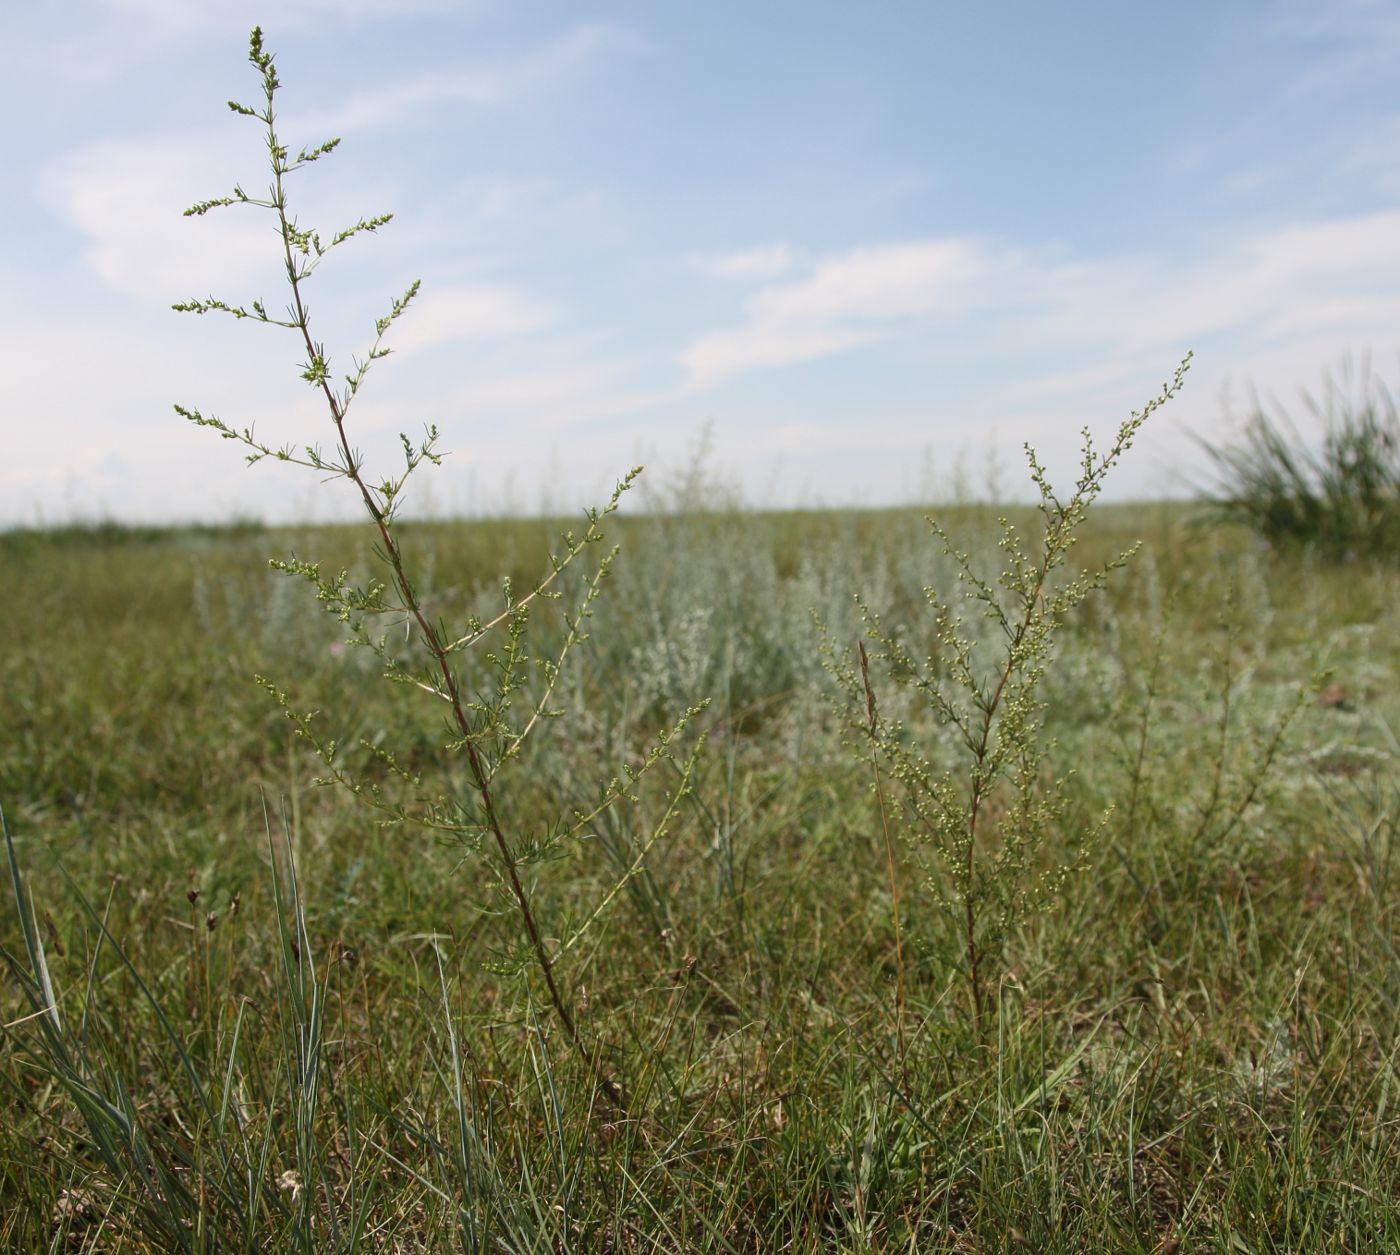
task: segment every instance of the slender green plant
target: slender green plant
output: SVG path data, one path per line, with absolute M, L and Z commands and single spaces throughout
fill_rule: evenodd
M 991 974 L 1010 928 L 1054 899 L 1073 863 L 1037 867 L 1049 836 L 1063 817 L 1068 774 L 1046 776 L 1052 743 L 1044 733 L 1041 683 L 1053 659 L 1056 634 L 1072 611 L 1135 553 L 1136 545 L 1096 569 L 1066 576 L 1064 570 L 1091 505 L 1147 420 L 1182 388 L 1190 361 L 1189 354 L 1160 393 L 1121 424 L 1110 448 L 1096 453 L 1089 431 L 1084 432 L 1079 476 L 1069 497 L 1060 499 L 1034 449 L 1025 446 L 1032 481 L 1037 489 L 1041 534 L 1032 546 L 1007 516 L 1000 519 L 1000 573 L 988 580 L 936 519 L 927 520 L 958 574 L 955 590 L 924 589 L 933 617 L 933 654 L 917 658 L 905 634 L 886 626 L 878 612 L 857 595 L 871 651 L 860 641 L 855 662 L 827 644 L 830 669 L 860 713 L 850 724 L 903 789 L 902 832 L 909 844 L 927 856 L 928 885 L 957 919 L 975 1034 L 984 1041 Z M 940 725 L 953 729 L 959 762 L 943 762 L 914 726 L 879 711 L 871 671 L 877 666 L 891 686 L 915 697 Z M 992 621 L 991 645 L 967 624 L 967 613 Z M 1082 855 L 1095 834 L 1091 831 L 1079 844 Z
M 261 298 L 240 305 L 212 296 L 176 304 L 180 313 L 220 313 L 281 329 L 296 337 L 304 354 L 300 377 L 322 397 L 333 435 L 330 448 L 265 445 L 249 428 L 238 429 L 193 407 L 175 406 L 182 417 L 247 447 L 249 464 L 272 457 L 349 483 L 373 525 L 383 577 L 356 583 L 345 570 L 328 577 L 314 561 L 273 559 L 273 568 L 310 581 L 321 604 L 348 626 L 353 644 L 369 648 L 381 659 L 386 677 L 426 692 L 445 713 L 450 731 L 447 748 L 465 755 L 473 798 L 446 792 L 405 804 L 347 764 L 340 745 L 318 733 L 310 715 L 295 710 L 286 691 L 258 677 L 330 770 L 320 781 L 342 783 L 393 822 L 413 821 L 474 849 L 484 842 L 524 933 L 524 961 L 533 963 L 565 1037 L 616 1104 L 623 1095 L 582 1033 L 563 987 L 522 868 L 555 855 L 565 840 L 588 830 L 608 808 L 629 799 L 640 775 L 664 759 L 674 761 L 672 746 L 699 707 L 693 708 L 658 739 L 643 761 L 602 787 L 597 805 L 556 821 L 543 836 L 510 835 L 500 793 L 502 773 L 519 761 L 533 732 L 563 714 L 554 697 L 567 656 L 587 637 L 587 625 L 618 550 L 605 550 L 562 610 L 563 641 L 547 656 L 534 652 L 527 635 L 534 603 L 562 600 L 565 571 L 603 540 L 602 526 L 641 472 L 636 467 L 621 481 L 604 508 L 590 510 L 582 533 L 566 533 L 546 575 L 521 597 L 506 580 L 501 612 L 486 621 L 474 616 L 455 629 L 429 611 L 410 570 L 398 524 L 407 481 L 426 463 L 439 464 L 438 430 L 430 425 L 421 441 L 401 435 L 403 466 L 397 473 L 373 477 L 351 442 L 348 417 L 372 367 L 391 352 L 383 339 L 421 289 L 415 280 L 377 321 L 370 349 L 338 383 L 326 348 L 313 334 L 305 292 L 328 253 L 355 237 L 382 229 L 393 215 L 366 217 L 328 237 L 300 225 L 289 207 L 288 180 L 338 148 L 334 138 L 292 154 L 278 133 L 274 99 L 281 83 L 259 28 L 253 28 L 248 57 L 259 77 L 264 100 L 259 108 L 230 100 L 228 108 L 264 127 L 271 179 L 266 196 L 253 196 L 237 185 L 231 195 L 201 201 L 185 211 L 189 217 L 236 205 L 270 213 L 276 221 L 290 303 L 281 317 L 273 315 Z M 422 789 L 421 777 L 403 767 L 392 751 L 362 741 L 361 748 L 411 790 Z M 387 632 L 372 625 L 403 625 L 419 645 L 415 655 L 400 655 Z M 680 769 L 680 791 L 688 788 L 693 755 Z M 472 653 L 480 655 L 480 665 L 469 670 Z

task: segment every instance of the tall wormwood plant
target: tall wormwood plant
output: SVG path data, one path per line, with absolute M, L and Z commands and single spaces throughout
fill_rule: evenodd
M 1189 354 L 1159 394 L 1122 424 L 1110 449 L 1097 454 L 1088 430 L 1084 431 L 1080 475 L 1070 496 L 1060 499 L 1032 447 L 1026 446 L 1031 478 L 1038 492 L 1039 536 L 1032 545 L 1006 517 L 1000 518 L 1000 573 L 988 580 L 935 519 L 927 520 L 957 572 L 955 589 L 924 588 L 933 616 L 933 653 L 917 658 L 902 633 L 887 627 L 873 608 L 857 597 L 871 651 L 861 642 L 855 660 L 839 657 L 828 639 L 828 666 L 859 714 L 850 721 L 863 757 L 873 753 L 882 818 L 885 812 L 881 775 L 893 779 L 903 800 L 898 822 L 902 836 L 921 856 L 928 886 L 956 921 L 975 1032 L 983 1040 L 992 969 L 1001 958 L 1006 937 L 1016 923 L 1049 904 L 1096 834 L 1083 833 L 1073 857 L 1046 865 L 1045 846 L 1064 816 L 1066 775 L 1045 773 L 1052 744 L 1044 734 L 1045 703 L 1038 692 L 1054 653 L 1055 636 L 1069 614 L 1135 553 L 1135 545 L 1101 567 L 1067 576 L 1064 570 L 1090 506 L 1148 418 L 1181 389 L 1191 359 Z M 906 722 L 882 714 L 877 698 L 881 678 L 922 705 L 939 725 L 951 726 L 958 762 L 943 761 Z M 969 615 L 992 620 L 990 639 L 969 627 Z M 892 887 L 899 901 L 892 861 Z
M 401 434 L 403 465 L 396 473 L 372 477 L 350 439 L 347 418 L 373 365 L 390 354 L 383 339 L 420 291 L 416 280 L 377 322 L 371 348 L 337 381 L 326 348 L 313 336 L 305 292 L 328 253 L 360 234 L 374 233 L 392 219 L 389 213 L 362 220 L 327 237 L 298 223 L 288 207 L 288 179 L 336 150 L 339 138 L 291 154 L 278 135 L 274 102 L 281 81 L 257 27 L 251 32 L 249 59 L 259 76 L 264 97 L 261 109 L 230 100 L 229 109 L 264 126 L 272 183 L 261 198 L 236 185 L 231 195 L 203 201 L 185 211 L 188 216 L 241 205 L 271 214 L 276 220 L 290 302 L 281 317 L 273 315 L 261 299 L 238 305 L 211 296 L 174 305 L 181 312 L 220 313 L 282 329 L 297 337 L 304 355 L 300 377 L 323 398 L 331 433 L 330 447 L 275 447 L 198 409 L 175 406 L 182 417 L 247 447 L 249 464 L 271 457 L 346 482 L 358 496 L 376 534 L 382 577 L 355 584 L 345 570 L 327 577 L 318 564 L 295 558 L 270 562 L 275 569 L 310 582 L 321 605 L 348 626 L 352 642 L 377 654 L 387 678 L 424 692 L 441 708 L 449 728 L 446 748 L 465 756 L 471 795 L 423 792 L 422 777 L 401 767 L 394 751 L 362 741 L 358 748 L 414 795 L 408 804 L 388 794 L 355 767 L 337 741 L 325 739 L 276 684 L 258 677 L 330 770 L 318 783 L 342 783 L 392 823 L 410 821 L 474 850 L 482 845 L 523 931 L 516 958 L 521 968 L 533 965 L 571 1046 L 595 1073 L 614 1102 L 622 1096 L 578 1026 L 529 890 L 528 866 L 556 854 L 563 843 L 589 829 L 606 809 L 634 798 L 639 776 L 662 760 L 673 760 L 673 746 L 698 706 L 685 714 L 636 765 L 603 786 L 590 809 L 559 817 L 544 833 L 510 833 L 501 798 L 505 774 L 520 763 L 528 740 L 543 724 L 564 714 L 553 698 L 567 656 L 586 636 L 586 625 L 618 550 L 604 550 L 562 609 L 563 640 L 547 657 L 533 652 L 529 632 L 532 603 L 563 598 L 564 571 L 603 540 L 602 525 L 641 471 L 637 467 L 624 478 L 605 507 L 589 511 L 582 533 L 567 533 L 546 574 L 523 596 L 505 582 L 501 612 L 487 622 L 475 617 L 453 627 L 430 614 L 417 590 L 397 524 L 407 482 L 425 463 L 439 464 L 437 428 L 431 425 L 419 442 Z M 688 787 L 698 745 L 679 767 L 681 782 L 644 850 L 660 838 Z M 407 628 L 418 649 L 403 657 L 390 643 L 390 627 Z M 568 950 L 618 892 L 616 885 L 560 949 Z

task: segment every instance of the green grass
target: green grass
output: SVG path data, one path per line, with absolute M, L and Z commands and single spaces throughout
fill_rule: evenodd
M 516 832 L 581 805 L 685 705 L 712 696 L 698 778 L 677 819 L 580 945 L 556 957 L 582 1029 L 627 1095 L 615 1111 L 513 961 L 518 929 L 472 855 L 376 817 L 343 791 L 310 785 L 320 766 L 251 674 L 269 674 L 333 736 L 392 744 L 413 771 L 457 773 L 439 717 L 376 679 L 373 656 L 340 647 L 337 626 L 263 559 L 292 552 L 363 570 L 372 560 L 359 529 L 25 532 L 0 536 L 9 601 L 0 656 L 0 799 L 34 911 L 4 915 L 0 1246 L 12 1250 L 934 1251 L 1373 1251 L 1400 1247 L 1395 836 L 1400 813 L 1400 573 L 1387 564 L 1322 564 L 1260 551 L 1242 531 L 1199 531 L 1177 507 L 1104 507 L 1094 514 L 1075 557 L 1089 566 L 1141 536 L 1144 554 L 1072 617 L 1045 683 L 1054 770 L 1075 772 L 1045 857 L 1053 863 L 1113 806 L 1104 834 L 1051 908 L 1013 931 L 979 1043 L 957 961 L 957 932 L 911 861 L 900 866 L 908 1054 L 898 1051 L 891 885 L 868 764 L 844 745 L 810 610 L 853 649 L 858 589 L 919 644 L 921 587 L 950 573 L 910 513 L 632 516 L 615 525 L 624 555 L 563 696 L 574 717 L 545 729 L 511 805 Z M 401 525 L 433 611 L 459 618 L 498 599 L 500 575 L 541 570 L 552 530 L 538 522 Z M 663 816 L 675 778 L 648 777 L 636 800 L 532 870 L 535 907 L 551 938 L 565 937 L 618 881 Z M 943 516 L 962 545 L 994 544 L 995 519 L 972 508 Z M 33 983 L 47 965 L 62 1029 Z

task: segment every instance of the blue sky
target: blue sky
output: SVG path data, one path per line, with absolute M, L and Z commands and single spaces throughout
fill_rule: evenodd
M 713 474 L 753 505 L 888 503 L 948 492 L 957 475 L 1019 492 L 1024 440 L 1068 471 L 1083 425 L 1104 435 L 1159 387 L 1188 348 L 1197 354 L 1186 392 L 1150 429 L 1113 486 L 1117 497 L 1179 494 L 1195 455 L 1187 431 L 1219 435 L 1255 389 L 1292 404 L 1350 352 L 1395 381 L 1400 317 L 1400 7 L 1390 3 L 968 4 L 536 4 L 283 0 L 276 6 L 166 0 L 87 0 L 8 13 L 6 238 L 0 285 L 5 387 L 0 390 L 0 524 L 115 516 L 134 520 L 341 517 L 354 505 L 339 490 L 282 466 L 244 469 L 233 447 L 179 421 L 171 403 L 193 404 L 277 442 L 327 440 L 326 419 L 295 370 L 296 346 L 283 332 L 169 312 L 172 301 L 207 295 L 280 304 L 275 239 L 264 216 L 244 210 L 183 220 L 186 203 L 264 181 L 259 129 L 223 104 L 255 95 L 246 31 L 259 22 L 280 66 L 282 135 L 294 148 L 339 134 L 343 148 L 291 186 L 302 223 L 326 229 L 392 209 L 393 225 L 338 252 L 314 281 L 313 318 L 336 366 L 345 367 L 390 299 L 417 277 L 425 287 L 351 416 L 372 467 L 405 430 L 436 422 L 452 455 L 416 498 L 420 510 L 576 509 L 641 460 L 660 490 L 704 441 Z

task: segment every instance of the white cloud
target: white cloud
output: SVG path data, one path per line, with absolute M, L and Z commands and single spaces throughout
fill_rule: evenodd
M 991 266 L 976 242 L 952 239 L 910 242 L 862 248 L 819 264 L 807 279 L 770 286 L 749 301 L 747 322 L 738 329 L 701 335 L 685 352 L 681 359 L 693 384 L 707 385 L 749 368 L 787 364 L 823 356 L 890 334 L 912 318 L 954 308 L 969 281 L 985 274 Z
M 31 521 L 40 510 L 50 521 L 106 515 L 132 519 L 208 518 L 299 507 L 316 485 L 314 476 L 291 476 L 286 468 L 269 465 L 266 474 L 248 470 L 235 446 L 187 424 L 173 412 L 172 402 L 195 406 L 242 426 L 252 424 L 272 443 L 298 445 L 327 439 L 327 421 L 315 395 L 278 360 L 268 361 L 267 342 L 257 335 L 216 334 L 216 328 L 157 309 L 135 310 L 123 320 L 79 308 L 73 311 L 6 321 L 0 334 L 13 351 L 0 427 L 5 433 L 5 457 L 0 460 L 0 523 Z
M 143 299 L 176 300 L 206 294 L 232 282 L 244 289 L 249 273 L 262 274 L 276 258 L 266 227 L 254 212 L 241 207 L 212 213 L 201 219 L 182 219 L 183 211 L 194 201 L 227 192 L 230 164 L 216 146 L 194 140 L 164 139 L 143 141 L 102 141 L 54 159 L 39 176 L 42 193 L 87 240 L 82 256 L 90 268 L 108 287 Z
M 508 288 L 495 285 L 459 285 L 454 287 L 430 289 L 415 299 L 396 327 L 389 342 L 395 353 L 407 356 L 452 342 L 517 335 L 541 330 L 554 320 L 550 309 Z

